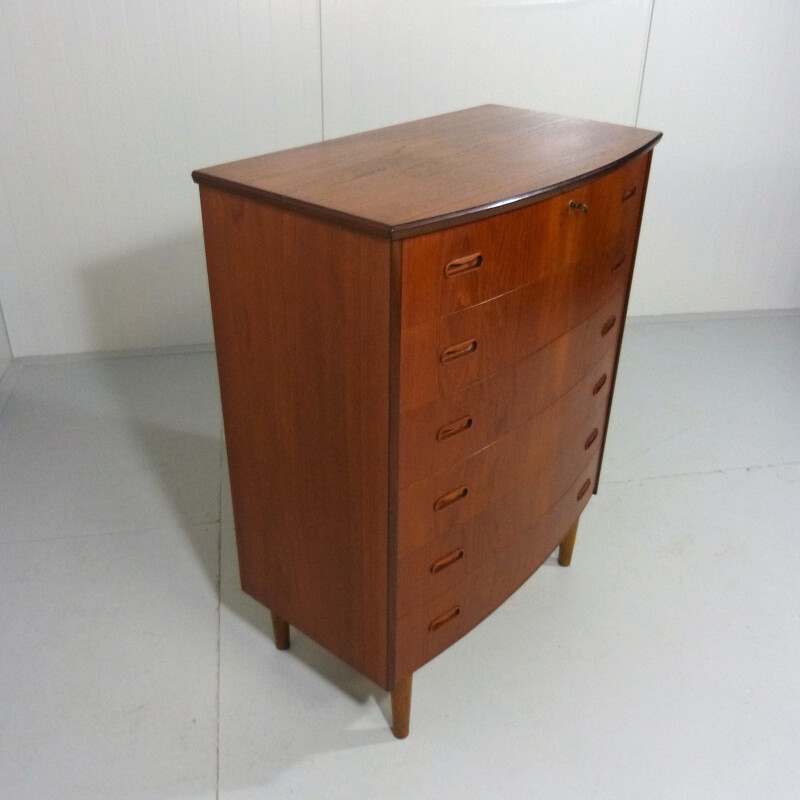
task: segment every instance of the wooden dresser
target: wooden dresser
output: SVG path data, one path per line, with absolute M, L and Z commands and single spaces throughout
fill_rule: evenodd
M 560 544 L 559 563 L 570 561 L 580 514 L 597 486 L 652 151 L 660 133 L 498 106 L 485 106 L 197 171 L 201 202 L 242 587 L 271 610 L 277 647 L 289 647 L 289 625 L 294 625 L 392 694 L 395 736 L 408 733 L 412 673 L 481 622 L 518 588 Z

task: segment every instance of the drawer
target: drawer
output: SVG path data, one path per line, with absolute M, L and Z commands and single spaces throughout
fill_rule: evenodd
M 402 411 L 400 423 L 399 462 L 399 486 L 403 488 L 467 457 L 531 418 L 552 403 L 591 371 L 596 381 L 612 379 L 620 326 L 615 323 L 613 330 L 603 337 L 602 331 L 609 320 L 622 318 L 625 296 L 620 291 L 583 323 L 521 361 L 466 389 L 415 409 Z
M 473 306 L 551 274 L 582 264 L 590 271 L 596 267 L 609 268 L 628 258 L 637 226 L 646 170 L 646 158 L 638 158 L 607 176 L 539 203 L 476 222 L 405 240 L 402 245 L 402 327 L 406 328 Z
M 455 585 L 398 618 L 397 627 L 397 674 L 406 674 L 420 667 L 455 642 L 491 613 L 518 588 L 552 552 L 589 501 L 598 466 L 598 459 L 596 455 L 564 493 L 539 520 L 517 535 L 510 544 Z
M 610 272 L 629 271 L 632 251 L 639 220 L 648 160 L 642 156 L 601 179 L 562 194 L 557 223 L 559 245 L 557 260 L 562 270 L 586 267 L 596 271 L 595 279 Z
M 531 206 L 439 232 L 405 240 L 402 246 L 402 284 L 403 302 L 401 327 L 406 328 L 472 306 L 529 283 L 553 270 L 556 258 L 558 203 L 548 200 Z
M 560 495 L 601 445 L 608 404 L 609 380 L 595 392 L 597 378 L 590 374 L 554 403 L 532 419 L 470 457 L 400 491 L 398 507 L 398 552 L 402 555 L 439 541 L 446 531 L 464 524 L 503 498 L 510 507 L 501 510 L 501 514 L 518 512 L 528 520 L 536 518 L 536 509 L 545 510 L 550 500 Z

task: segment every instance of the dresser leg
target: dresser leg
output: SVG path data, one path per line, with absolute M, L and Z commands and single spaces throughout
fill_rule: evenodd
M 560 544 L 559 549 L 558 564 L 565 567 L 570 565 L 578 528 L 579 520 L 577 520 L 569 529 Z
M 290 627 L 287 621 L 275 614 L 271 612 L 272 623 L 274 635 L 275 644 L 278 650 L 285 650 L 289 649 L 290 643 Z
M 391 693 L 392 713 L 393 720 L 392 731 L 395 737 L 399 739 L 407 738 L 409 731 L 409 727 L 412 689 L 412 673 L 398 681 Z

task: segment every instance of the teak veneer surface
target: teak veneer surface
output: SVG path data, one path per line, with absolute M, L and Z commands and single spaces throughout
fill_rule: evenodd
M 596 381 L 610 382 L 615 361 L 619 326 L 606 337 L 602 336 L 603 326 L 608 319 L 621 316 L 625 299 L 621 290 L 585 321 L 552 343 L 513 365 L 466 389 L 418 408 L 402 412 L 400 422 L 400 465 L 399 488 L 403 488 L 481 449 L 547 407 L 576 383 L 611 349 L 611 368 L 597 374 Z M 442 439 L 436 434 L 448 426 L 460 432 Z
M 274 204 L 337 221 L 348 226 L 393 238 L 403 238 L 528 204 L 563 190 L 567 185 L 592 178 L 653 147 L 662 134 L 652 131 L 495 105 L 487 105 L 194 171 L 195 182 L 259 197 Z
M 473 306 L 533 282 L 544 283 L 557 281 L 562 293 L 569 291 L 571 279 L 579 281 L 591 272 L 591 286 L 598 296 L 606 294 L 610 279 L 620 279 L 629 272 L 631 251 L 638 224 L 648 159 L 647 155 L 634 158 L 617 170 L 586 185 L 569 187 L 566 196 L 569 201 L 588 204 L 590 214 L 574 213 L 561 195 L 506 213 L 407 239 L 402 242 L 403 282 L 402 328 L 408 328 Z M 447 265 L 466 255 L 473 255 L 472 264 L 458 274 L 447 276 Z
M 556 499 L 564 489 L 563 481 L 572 479 L 584 461 L 597 451 L 601 442 L 600 431 L 606 412 L 610 384 L 606 383 L 598 394 L 592 394 L 597 375 L 591 372 L 557 401 L 531 419 L 476 453 L 400 491 L 399 500 L 398 553 L 403 553 L 437 540 L 446 531 L 475 517 L 494 501 L 517 494 L 526 498 L 541 497 L 546 510 L 548 499 Z M 468 490 L 463 497 L 439 510 L 435 508 L 437 499 L 462 486 Z M 597 374 L 606 373 L 611 366 L 609 358 L 597 366 Z M 595 439 L 587 445 L 588 438 L 596 428 Z
M 465 634 L 512 594 L 559 544 L 562 564 L 570 560 L 577 521 L 599 479 L 653 147 L 660 133 L 499 106 L 485 106 L 197 171 L 201 204 L 242 588 L 271 610 L 277 646 L 288 648 L 293 625 L 392 693 L 397 737 L 408 733 L 411 673 Z
M 381 685 L 387 682 L 387 559 L 389 385 L 389 269 L 374 269 L 376 263 L 389 263 L 389 242 L 209 187 L 200 187 L 214 327 L 242 588 L 262 603 Z

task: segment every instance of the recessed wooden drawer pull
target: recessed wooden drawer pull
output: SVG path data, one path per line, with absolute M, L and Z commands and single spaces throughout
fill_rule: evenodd
M 574 200 L 570 200 L 568 206 L 568 211 L 578 211 L 584 214 L 588 214 L 590 208 L 584 203 L 580 203 Z
M 444 273 L 446 277 L 454 277 L 479 268 L 483 262 L 483 258 L 482 253 L 478 252 L 452 261 L 445 266 Z
M 585 449 L 588 450 L 595 441 L 597 437 L 599 432 L 595 427 L 588 437 L 585 443 Z
M 458 605 L 432 620 L 429 625 L 428 628 L 430 632 L 435 631 L 456 617 L 461 614 L 461 609 Z
M 467 416 L 460 419 L 442 426 L 436 434 L 437 441 L 442 442 L 459 434 L 468 430 L 472 426 L 473 420 L 471 416 Z
M 607 380 L 607 375 L 605 372 L 598 380 L 594 386 L 592 392 L 593 396 L 597 395 L 601 390 L 605 384 Z
M 612 268 L 612 273 L 613 273 L 619 270 L 621 266 L 625 263 L 626 259 L 626 255 L 623 254 L 615 263 Z
M 577 494 L 577 501 L 582 500 L 586 493 L 589 489 L 591 485 L 591 481 L 588 477 Z
M 463 548 L 458 548 L 434 562 L 431 567 L 431 573 L 435 574 L 443 570 L 463 558 L 465 553 Z
M 478 346 L 477 340 L 472 339 L 447 348 L 442 354 L 440 358 L 442 364 L 447 364 L 464 357 L 470 355 L 476 351 Z
M 634 186 L 628 187 L 624 192 L 622 196 L 622 203 L 632 198 L 636 194 L 637 188 L 634 184 Z
M 434 504 L 434 511 L 440 511 L 465 498 L 468 493 L 468 487 L 464 485 L 445 494 L 438 498 Z
M 601 336 L 605 336 L 612 330 L 616 323 L 616 316 L 612 316 L 605 322 L 601 330 Z

